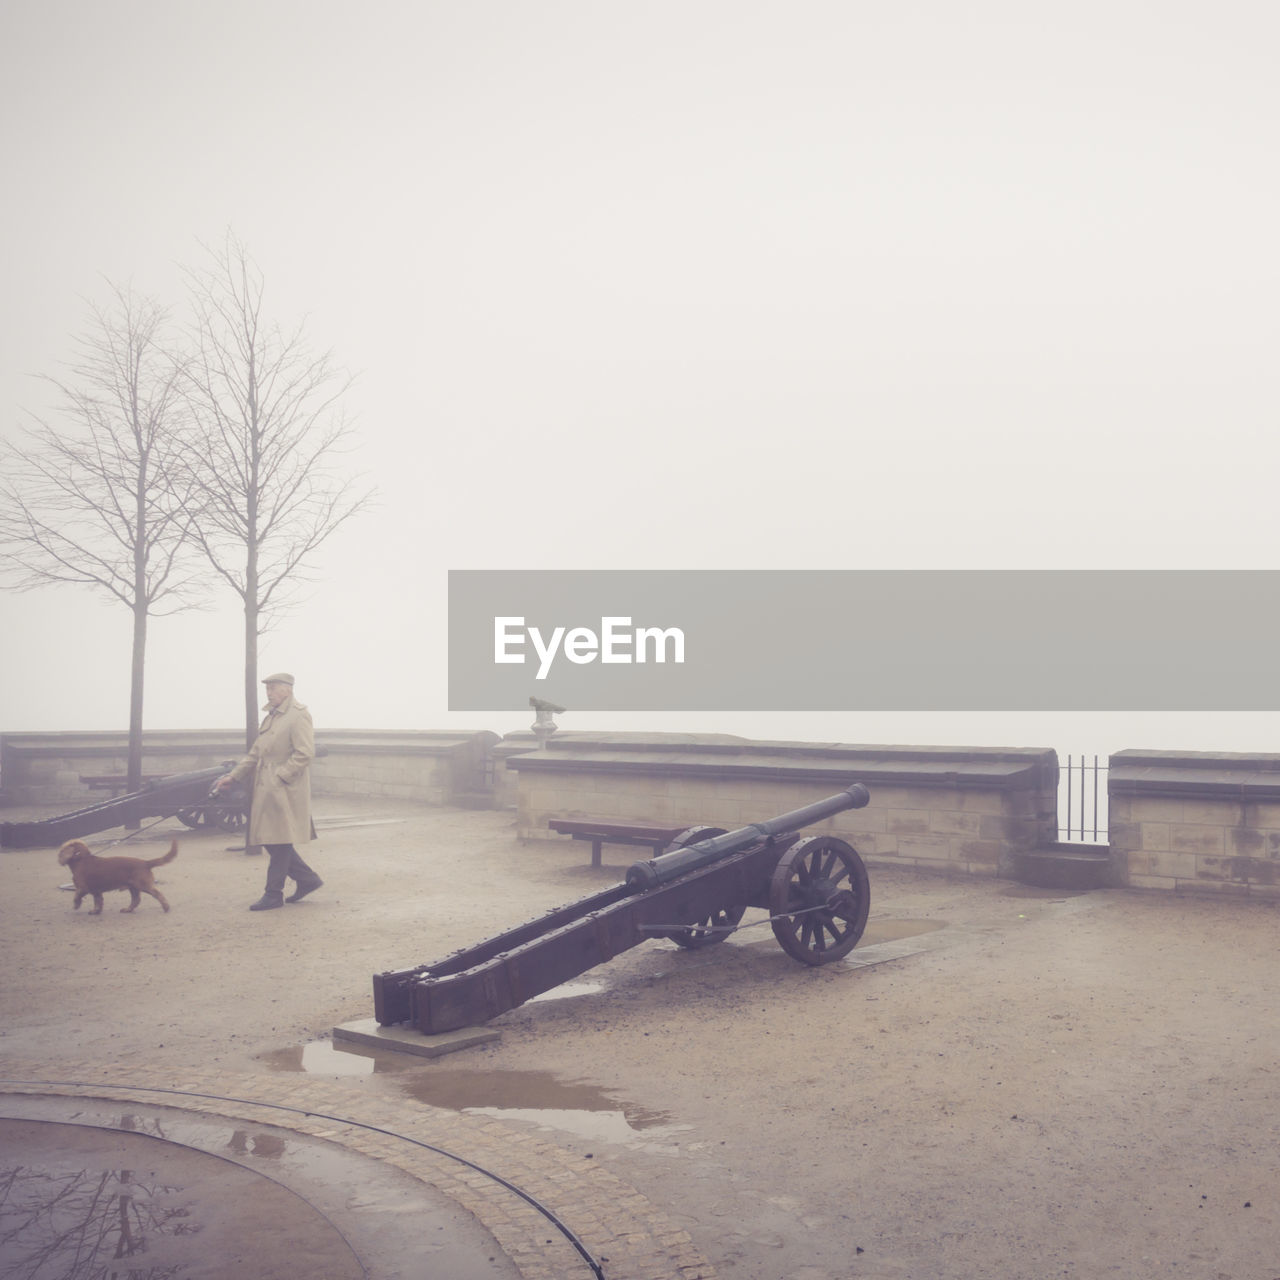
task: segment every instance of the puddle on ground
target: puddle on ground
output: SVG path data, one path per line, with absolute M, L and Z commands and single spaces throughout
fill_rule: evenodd
M 881 919 L 871 918 L 856 946 L 861 947 L 912 937 L 946 928 L 947 922 L 943 921 L 920 919 Z
M 524 1121 L 569 1132 L 591 1140 L 632 1144 L 643 1134 L 646 1140 L 662 1140 L 689 1127 L 677 1124 L 671 1115 L 615 1099 L 598 1086 L 568 1082 L 550 1073 L 504 1070 L 489 1071 L 425 1066 L 415 1055 L 323 1040 L 270 1052 L 258 1059 L 273 1070 L 335 1075 L 397 1074 L 397 1088 L 420 1102 L 465 1113 Z M 874 919 L 869 922 L 858 944 L 863 947 L 912 937 L 946 928 L 946 921 L 919 919 Z M 606 991 L 606 982 L 580 981 L 565 983 L 527 1002 L 573 999 Z
M 364 1075 L 379 1072 L 397 1071 L 420 1065 L 413 1061 L 406 1061 L 408 1054 L 368 1050 L 356 1045 L 338 1047 L 329 1041 L 325 1040 L 272 1051 L 260 1056 L 259 1060 L 273 1070 L 335 1075 Z
M 564 1130 L 589 1139 L 632 1144 L 643 1133 L 650 1141 L 689 1127 L 676 1125 L 670 1114 L 613 1098 L 602 1088 L 587 1083 L 567 1081 L 551 1073 L 510 1070 L 480 1071 L 450 1068 L 437 1068 L 416 1073 L 397 1082 L 404 1092 L 418 1101 L 467 1113 L 517 1120 Z
M 0 1189 L 0 1280 L 66 1280 L 128 1274 L 133 1280 L 209 1280 L 227 1275 L 227 1259 L 243 1255 L 245 1236 L 270 1220 L 271 1231 L 261 1246 L 262 1274 L 284 1277 L 324 1274 L 338 1280 L 355 1280 L 366 1272 L 334 1227 L 304 1199 L 236 1163 L 153 1138 L 152 1127 L 125 1117 L 118 1132 L 73 1124 L 0 1118 Z
M 238 1155 L 250 1155 L 273 1159 L 278 1159 L 284 1155 L 286 1148 L 286 1141 L 279 1136 L 261 1133 L 255 1134 L 243 1129 L 235 1129 L 226 1145 L 227 1149 Z
M 509 1070 L 490 1071 L 432 1066 L 424 1067 L 421 1059 L 411 1054 L 319 1041 L 302 1046 L 272 1051 L 258 1059 L 272 1069 L 320 1074 L 361 1075 L 386 1072 L 398 1074 L 398 1088 L 419 1102 L 460 1112 L 522 1121 L 563 1130 L 588 1139 L 631 1144 L 643 1136 L 646 1141 L 662 1140 L 689 1127 L 678 1125 L 670 1114 L 616 1099 L 598 1086 L 565 1080 L 551 1073 Z

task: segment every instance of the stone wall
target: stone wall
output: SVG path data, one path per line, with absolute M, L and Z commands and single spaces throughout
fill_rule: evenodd
M 487 790 L 487 755 L 500 738 L 489 731 L 383 731 L 323 730 L 317 733 L 317 758 L 311 770 L 314 794 L 354 794 L 396 797 L 443 805 L 469 794 Z M 127 767 L 127 736 L 124 732 L 0 733 L 0 803 L 12 805 L 66 804 L 73 808 L 105 799 L 111 792 L 90 790 L 84 777 L 125 774 Z M 244 755 L 243 736 L 235 730 L 151 731 L 143 734 L 143 775 L 165 775 L 212 767 Z
M 1109 835 L 1112 858 L 1120 883 L 1137 888 L 1208 892 L 1259 898 L 1280 898 L 1280 756 L 1128 750 L 1112 755 L 1109 770 Z
M 805 829 L 809 834 L 835 834 L 852 842 L 867 862 L 978 875 L 1012 875 L 1017 855 L 1056 839 L 1057 756 L 1053 750 L 822 745 L 747 740 L 725 735 L 560 733 L 542 749 L 509 756 L 505 767 L 517 775 L 517 831 L 523 839 L 566 839 L 548 830 L 548 821 L 558 818 L 672 826 L 707 824 L 731 829 L 799 808 L 860 780 L 870 788 L 871 803 Z
M 1056 839 L 1057 755 L 1048 749 L 902 747 L 757 741 L 726 735 L 559 732 L 541 749 L 531 732 L 447 731 L 322 730 L 312 779 L 316 794 L 385 796 L 441 804 L 489 804 L 516 809 L 518 835 L 526 839 L 565 839 L 546 827 L 552 818 L 733 828 L 793 810 L 860 780 L 871 789 L 871 803 L 808 829 L 849 839 L 868 862 L 934 871 L 1017 877 L 1021 855 L 1050 848 Z M 1114 754 L 1109 761 L 1110 861 L 1106 883 L 1118 886 L 1280 899 L 1280 756 L 1130 750 Z M 70 810 L 105 799 L 82 780 L 127 771 L 125 732 L 0 733 L 0 805 L 64 805 Z M 144 775 L 163 775 L 213 767 L 243 755 L 243 739 L 236 730 L 150 731 L 144 735 Z
M 506 734 L 492 751 L 493 808 L 516 810 L 518 803 L 518 776 L 509 764 L 511 757 L 537 750 L 539 744 L 533 733 L 527 729 Z M 556 737 L 565 737 L 566 733 L 560 732 Z
M 0 802 L 8 805 L 70 803 L 85 805 L 108 798 L 111 792 L 91 790 L 81 779 L 101 775 L 124 775 L 127 770 L 127 732 L 92 732 L 0 733 Z M 206 730 L 198 731 L 158 731 L 144 733 L 143 773 L 147 776 L 181 773 L 213 767 L 244 755 L 243 734 L 232 730 Z
M 488 755 L 501 738 L 491 731 L 326 731 L 317 735 L 317 749 L 326 752 L 313 766 L 313 788 L 317 794 L 354 794 L 419 800 L 434 805 L 450 804 L 488 791 Z

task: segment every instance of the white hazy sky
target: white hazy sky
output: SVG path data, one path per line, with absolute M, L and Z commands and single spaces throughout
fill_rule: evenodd
M 380 507 L 326 546 L 312 599 L 262 640 L 262 669 L 291 668 L 320 726 L 519 728 L 530 719 L 446 713 L 444 611 L 448 568 L 1275 568 L 1280 190 L 1280 7 L 1258 0 L 1082 0 L 1070 5 L 1008 0 L 754 0 L 496 0 L 474 3 L 391 0 L 359 7 L 333 0 L 9 0 L 0 12 L 6 282 L 0 346 L 0 434 L 46 404 L 39 373 L 55 373 L 108 278 L 182 306 L 181 268 L 233 227 L 266 274 L 269 309 L 360 375 L 347 401 L 362 443 L 350 462 L 380 487 Z M 113 728 L 127 723 L 128 611 L 76 593 L 0 594 L 0 729 Z M 1129 745 L 1280 749 L 1277 717 L 742 716 L 630 718 L 628 724 L 857 741 L 963 741 L 1108 750 Z M 225 595 L 212 610 L 152 622 L 147 710 L 149 727 L 215 727 L 239 722 L 240 619 Z M 564 727 L 623 727 L 606 716 L 567 717 Z

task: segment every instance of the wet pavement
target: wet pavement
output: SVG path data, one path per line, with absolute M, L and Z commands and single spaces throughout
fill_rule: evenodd
M 229 1275 L 253 1276 L 257 1280 L 362 1280 L 366 1277 L 440 1276 L 458 1280 L 507 1280 L 520 1274 L 487 1232 L 455 1203 L 392 1167 L 336 1144 L 275 1126 L 217 1119 L 178 1108 L 8 1095 L 0 1105 L 0 1277 L 27 1280 L 66 1280 L 111 1275 L 119 1267 L 135 1280 L 222 1280 Z
M 857 949 L 821 970 L 798 966 L 780 951 L 767 922 L 750 916 L 729 946 L 690 951 L 655 941 L 528 1002 L 493 1024 L 494 1041 L 439 1059 L 330 1039 L 329 1033 L 369 1019 L 368 974 L 438 955 L 601 886 L 619 868 L 583 869 L 574 850 L 516 843 L 502 815 L 414 809 L 413 821 L 329 830 L 327 893 L 264 920 L 243 911 L 261 873 L 218 838 L 186 834 L 173 880 L 175 912 L 87 918 L 70 910 L 49 851 L 5 857 L 14 912 L 1 945 L 9 971 L 23 976 L 5 995 L 0 1119 L 44 1126 L 43 1135 L 0 1130 L 13 1186 L 67 1186 L 67 1203 L 35 1220 L 55 1240 L 97 1226 L 95 1252 L 149 1280 L 196 1275 L 211 1256 L 220 1275 L 520 1277 L 524 1280 L 829 1280 L 972 1276 L 988 1230 L 1003 1231 L 1001 1250 L 1029 1265 L 1004 1274 L 1038 1280 L 1049 1252 L 1065 1274 L 1158 1275 L 1126 1221 L 1111 1224 L 1116 1266 L 1067 1270 L 1074 1252 L 1103 1253 L 1090 1217 L 1115 1202 L 1114 1187 L 1152 1183 L 1142 1153 L 1173 1088 L 1192 1123 L 1157 1165 L 1166 1193 L 1195 1182 L 1198 1203 L 1245 1205 L 1254 1234 L 1273 1232 L 1250 1153 L 1259 1125 L 1236 1123 L 1230 1099 L 1259 1092 L 1274 1059 L 1250 1047 L 1271 1025 L 1263 989 L 1239 976 L 1269 944 L 1273 911 L 876 872 L 872 920 Z M 1185 1214 L 1168 1223 L 1188 1256 L 1242 1249 L 1224 1232 L 1193 1232 Z M 1216 1142 L 1233 1146 L 1215 1187 L 1187 1163 Z M 74 1203 L 92 1186 L 111 1212 L 87 1219 Z M 1041 1184 L 1051 1173 L 1067 1187 L 1045 1208 Z M 171 1151 L 167 1164 L 138 1155 L 138 1140 Z M 264 980 L 273 964 L 289 971 L 289 982 Z M 107 1133 L 86 1147 L 86 1125 Z M 1158 1072 L 1158 1089 L 1133 1085 Z
M 660 1150 L 688 1129 L 676 1115 L 643 1106 L 595 1085 L 548 1072 L 452 1067 L 411 1054 L 326 1038 L 269 1052 L 258 1059 L 277 1082 L 192 1076 L 169 1083 L 135 1080 L 135 1091 L 92 1082 L 93 1067 L 68 1065 L 61 1076 L 84 1078 L 84 1084 L 0 1085 L 0 1173 L 7 1191 L 0 1203 L 0 1280 L 61 1280 L 98 1275 L 125 1258 L 136 1280 L 211 1280 L 235 1268 L 260 1280 L 393 1280 L 433 1276 L 446 1280 L 571 1280 L 574 1276 L 715 1278 L 716 1272 L 644 1198 L 556 1146 L 536 1143 L 511 1124 L 639 1150 Z M 562 1208 L 567 1184 L 581 1177 L 575 1221 L 611 1212 L 634 1249 L 631 1257 L 597 1256 L 528 1201 L 548 1176 Z M 944 921 L 875 919 L 846 963 L 862 968 L 943 944 Z M 413 1116 L 452 1114 L 465 1131 L 421 1133 L 422 1125 L 403 1112 L 368 1114 L 370 1104 L 326 1082 L 376 1074 L 391 1078 L 399 1095 L 429 1109 Z M 509 1171 L 515 1144 L 538 1170 L 510 1186 L 475 1160 L 477 1131 L 494 1143 L 492 1163 Z M 610 981 L 595 975 L 538 997 L 544 1003 L 607 999 Z M 451 1187 L 441 1171 L 456 1155 L 433 1140 L 443 1136 L 470 1153 L 453 1165 L 461 1180 Z

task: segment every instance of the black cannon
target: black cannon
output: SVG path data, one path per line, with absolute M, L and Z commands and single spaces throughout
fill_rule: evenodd
M 838 960 L 855 947 L 865 927 L 870 903 L 869 879 L 862 859 L 848 842 L 830 835 L 799 836 L 801 829 L 846 810 L 865 806 L 871 798 L 866 787 L 857 782 L 839 793 L 789 813 L 730 832 L 707 826 L 692 827 L 676 837 L 668 851 L 629 867 L 624 882 L 553 911 L 431 964 L 374 975 L 375 1018 L 383 1026 L 407 1022 L 428 1035 L 483 1023 L 653 937 L 665 937 L 688 949 L 720 943 L 737 927 L 748 907 L 768 909 L 774 935 L 787 954 L 814 967 Z
M 138 827 L 146 818 L 175 816 L 191 827 L 208 824 L 233 832 L 245 827 L 248 802 L 248 790 L 238 785 L 214 796 L 211 786 L 235 764 L 231 760 L 219 766 L 160 777 L 148 781 L 140 790 L 44 820 L 0 824 L 0 847 L 14 849 L 53 847 L 70 840 L 117 827 Z

